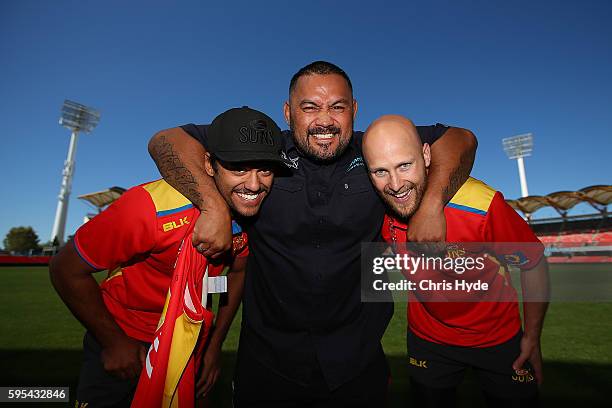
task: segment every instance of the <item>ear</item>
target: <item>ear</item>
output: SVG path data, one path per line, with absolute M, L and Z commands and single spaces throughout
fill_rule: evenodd
M 284 117 L 287 124 L 290 128 L 290 108 L 289 101 L 285 101 L 283 108 Z
M 211 177 L 213 177 L 215 173 L 211 162 L 211 158 L 210 153 L 207 152 L 205 155 L 205 162 L 204 164 L 206 173 Z
M 355 119 L 358 108 L 357 100 L 355 99 L 353 99 L 353 122 Z
M 425 163 L 425 167 L 428 168 L 429 168 L 431 160 L 431 155 L 430 146 L 428 143 L 424 143 L 423 146 L 423 155 Z

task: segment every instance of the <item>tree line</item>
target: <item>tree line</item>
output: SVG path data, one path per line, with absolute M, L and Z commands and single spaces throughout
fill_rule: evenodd
M 42 247 L 57 246 L 57 240 L 51 241 L 41 244 L 38 236 L 34 229 L 30 226 L 20 226 L 11 228 L 6 235 L 3 241 L 4 250 L 13 253 L 25 253 L 31 251 L 37 251 L 42 249 Z

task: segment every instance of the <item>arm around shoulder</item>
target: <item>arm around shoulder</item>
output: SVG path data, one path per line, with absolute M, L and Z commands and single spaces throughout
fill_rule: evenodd
M 408 232 L 408 240 L 418 242 L 435 242 L 444 241 L 446 237 L 446 223 L 444 213 L 444 207 L 468 178 L 473 165 L 477 146 L 477 140 L 473 133 L 466 129 L 451 127 L 431 145 L 431 162 L 428 175 L 427 187 L 421 203 L 418 209 L 410 218 Z
M 203 254 L 213 257 L 218 257 L 231 247 L 231 219 L 228 206 L 218 192 L 213 179 L 205 172 L 204 158 L 207 151 L 202 144 L 180 127 L 160 131 L 153 136 L 149 142 L 149 152 L 162 176 L 167 182 L 200 209 L 204 217 L 200 217 L 194 230 L 193 241 L 194 245 L 202 244 L 204 249 Z
M 163 178 L 186 197 L 197 207 L 201 209 L 204 205 L 204 195 L 211 196 L 217 192 L 212 181 L 205 171 L 203 158 L 207 152 L 203 145 L 181 128 L 175 127 L 158 132 L 149 140 L 148 150 Z
M 470 130 L 456 127 L 451 127 L 431 146 L 431 157 L 430 176 L 428 184 L 428 193 L 432 189 L 433 198 L 437 199 L 444 205 L 450 200 L 468 178 L 474 163 L 478 143 L 475 135 Z

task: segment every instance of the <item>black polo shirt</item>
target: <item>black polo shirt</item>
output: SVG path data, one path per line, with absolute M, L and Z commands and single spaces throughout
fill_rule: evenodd
M 298 383 L 308 384 L 313 370 L 319 366 L 330 388 L 334 389 L 358 375 L 381 351 L 380 341 L 393 313 L 393 303 L 361 303 L 360 252 L 362 242 L 378 241 L 385 209 L 369 179 L 361 151 L 362 132 L 355 132 L 347 150 L 332 164 L 318 164 L 303 156 L 296 147 L 290 131 L 284 131 L 286 153 L 292 165 L 287 174 L 276 177 L 269 195 L 262 204 L 260 211 L 245 227 L 249 237 L 249 253 L 243 301 L 243 316 L 240 346 L 279 374 Z M 434 143 L 448 127 L 436 125 L 417 128 L 423 142 Z M 181 127 L 206 147 L 206 126 L 189 124 Z

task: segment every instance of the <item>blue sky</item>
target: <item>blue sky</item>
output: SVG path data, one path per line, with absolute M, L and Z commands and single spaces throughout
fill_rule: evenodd
M 479 138 L 478 156 L 473 173 L 513 199 L 521 195 L 516 164 L 506 159 L 500 138 L 531 131 L 535 136 L 534 155 L 525 161 L 531 195 L 611 183 L 612 107 L 612 4 L 608 1 L 379 1 L 373 2 L 343 1 L 239 1 L 222 6 L 203 1 L 52 1 L 10 0 L 0 2 L 0 116 L 1 158 L 7 195 L 0 205 L 0 237 L 13 226 L 32 225 L 43 241 L 49 240 L 69 138 L 68 130 L 57 125 L 60 108 L 66 98 L 98 108 L 103 118 L 93 133 L 80 138 L 66 234 L 72 234 L 90 208 L 75 196 L 116 185 L 127 187 L 159 177 L 145 149 L 149 138 L 158 130 L 190 122 L 205 123 L 225 109 L 246 104 L 264 111 L 282 124 L 282 108 L 291 74 L 312 60 L 325 59 L 342 66 L 351 77 L 360 106 L 355 129 L 364 129 L 374 118 L 387 113 L 405 114 L 419 124 L 441 122 L 471 129 Z M 592 211 L 584 205 L 573 214 Z M 535 216 L 554 215 L 541 209 Z

